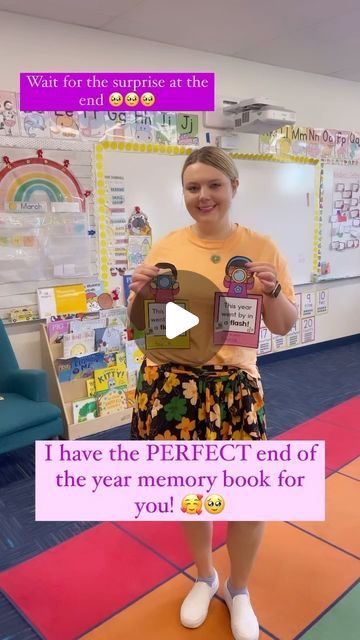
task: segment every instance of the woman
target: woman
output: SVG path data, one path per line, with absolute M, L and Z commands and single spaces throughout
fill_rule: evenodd
M 241 295 L 262 295 L 262 314 L 265 325 L 275 334 L 285 335 L 293 325 L 297 316 L 294 292 L 286 263 L 270 239 L 232 222 L 230 216 L 230 208 L 239 184 L 237 168 L 229 156 L 216 147 L 205 147 L 193 151 L 186 159 L 182 173 L 182 180 L 185 205 L 195 224 L 169 234 L 154 245 L 145 263 L 134 270 L 131 287 L 132 294 L 129 304 L 130 318 L 135 325 L 143 326 L 143 299 L 155 298 L 152 287 L 161 272 L 157 263 L 174 264 L 178 273 L 193 271 L 210 280 L 221 292 L 238 265 L 244 264 L 247 285 L 239 289 Z M 207 347 L 213 340 L 213 324 L 214 294 L 202 302 L 202 327 L 196 335 L 196 327 L 190 331 L 190 348 L 152 351 L 142 366 L 139 374 L 131 436 L 136 439 L 266 439 L 266 425 L 261 381 L 256 364 L 256 348 L 224 344 L 214 351 Z M 235 640 L 256 640 L 259 635 L 259 626 L 250 602 L 247 586 L 256 555 L 263 536 L 264 524 L 260 522 L 228 522 L 227 544 L 232 572 L 224 587 L 224 596 L 231 615 L 231 627 Z M 183 625 L 195 629 L 205 621 L 210 602 L 219 587 L 218 576 L 212 564 L 212 522 L 183 522 L 184 528 L 198 572 L 198 579 L 182 604 L 180 618 Z M 179 277 L 180 298 L 185 298 L 181 282 Z

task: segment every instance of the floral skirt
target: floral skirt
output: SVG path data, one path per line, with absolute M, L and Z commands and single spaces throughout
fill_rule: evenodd
M 237 367 L 210 365 L 201 368 L 179 365 L 171 363 L 165 365 L 147 366 L 144 360 L 139 372 L 131 430 L 132 439 L 169 440 L 266 440 L 266 422 L 261 381 L 253 378 Z

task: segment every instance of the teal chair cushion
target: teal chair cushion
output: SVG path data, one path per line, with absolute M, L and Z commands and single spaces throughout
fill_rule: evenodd
M 61 414 L 60 410 L 57 406 L 47 402 L 36 402 L 16 393 L 6 393 L 0 391 L 0 396 L 5 399 L 0 400 L 0 435 L 6 435 L 20 431 L 29 428 L 42 425 L 58 418 Z

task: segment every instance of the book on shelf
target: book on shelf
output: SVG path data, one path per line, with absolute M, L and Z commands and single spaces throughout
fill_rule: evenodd
M 63 357 L 67 358 L 87 355 L 95 352 L 95 336 L 94 331 L 92 328 L 91 330 L 87 330 L 77 333 L 71 333 L 63 335 Z
M 127 372 L 125 364 L 117 365 L 117 366 L 100 369 L 94 371 L 94 375 L 95 387 L 96 391 L 104 391 L 116 387 L 127 387 L 128 381 L 127 376 Z
M 67 359 L 59 359 L 55 361 L 55 366 L 58 376 L 59 382 L 65 382 L 81 378 L 91 378 L 95 370 L 99 369 L 102 370 L 106 368 L 115 366 L 116 362 L 116 357 L 114 353 L 108 354 L 97 352 L 80 357 L 76 357 Z
M 95 397 L 96 390 L 95 389 L 95 382 L 93 377 L 87 379 L 86 382 L 87 393 L 89 397 Z
M 75 333 L 80 333 L 84 331 L 90 330 L 94 330 L 100 328 L 105 329 L 106 320 L 101 318 L 85 318 L 81 320 L 77 319 L 70 320 L 70 332 Z
M 127 407 L 134 407 L 135 403 L 135 389 L 126 389 L 125 391 L 127 403 Z
M 114 413 L 119 412 L 127 408 L 127 401 L 125 389 L 124 387 L 115 387 L 103 391 L 97 392 L 96 397 L 97 403 L 97 407 L 98 415 L 101 416 L 108 415 Z
M 88 420 L 94 419 L 97 415 L 97 402 L 96 398 L 87 397 L 73 402 L 73 419 L 74 423 L 84 422 Z
M 127 366 L 128 371 L 138 371 L 144 358 L 144 353 L 141 348 L 142 346 L 145 350 L 145 344 L 140 340 L 136 341 L 134 340 L 130 340 L 125 343 L 126 360 Z
M 49 340 L 50 343 L 61 342 L 64 335 L 69 333 L 70 329 L 70 321 L 66 320 L 58 320 L 60 321 L 55 321 L 47 323 L 46 327 Z
M 100 328 L 95 328 L 95 347 L 96 351 L 108 352 L 119 351 L 122 347 L 122 330 L 118 327 L 104 327 Z
M 106 321 L 107 327 L 117 327 L 121 330 L 126 329 L 128 323 L 127 314 L 127 308 L 124 306 L 120 306 L 112 309 L 100 310 L 100 318 Z
M 87 308 L 85 290 L 84 284 L 75 284 L 73 285 L 67 285 L 41 288 L 37 289 L 38 305 L 40 318 L 49 318 L 56 315 L 78 313 L 87 313 Z
M 87 305 L 87 309 L 89 312 L 94 311 L 100 311 L 101 307 L 98 301 L 99 296 L 104 292 L 104 285 L 100 282 L 92 282 L 94 283 L 85 284 L 85 292 Z

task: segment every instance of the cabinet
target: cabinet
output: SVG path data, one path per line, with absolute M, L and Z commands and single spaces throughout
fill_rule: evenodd
M 131 407 L 119 412 L 78 423 L 73 423 L 73 409 L 72 405 L 73 401 L 87 397 L 86 379 L 77 379 L 67 382 L 59 382 L 55 366 L 55 361 L 62 356 L 62 343 L 50 343 L 48 337 L 45 324 L 40 326 L 41 336 L 41 348 L 43 367 L 48 372 L 49 388 L 49 399 L 61 409 L 63 417 L 65 429 L 65 437 L 68 439 L 76 439 L 102 432 L 116 427 L 126 425 L 131 422 L 133 409 Z

